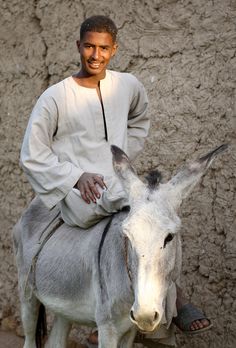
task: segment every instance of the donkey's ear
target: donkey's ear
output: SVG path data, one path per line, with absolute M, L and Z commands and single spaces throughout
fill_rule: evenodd
M 190 164 L 181 170 L 167 183 L 161 186 L 171 197 L 171 201 L 176 209 L 178 208 L 182 202 L 183 199 L 187 197 L 194 187 L 199 180 L 211 164 L 215 157 L 223 152 L 228 148 L 228 144 L 224 144 L 209 153 Z
M 123 151 L 118 147 L 114 145 L 111 145 L 111 151 L 113 155 L 113 166 L 116 173 L 119 177 L 125 189 L 129 195 L 132 200 L 136 200 L 140 198 L 145 188 L 145 187 L 144 183 L 140 180 L 136 174 L 134 169 L 131 164 L 129 159 L 125 152 Z

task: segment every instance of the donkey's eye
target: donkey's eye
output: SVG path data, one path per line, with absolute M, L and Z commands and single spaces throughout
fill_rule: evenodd
M 164 249 L 166 245 L 166 244 L 171 241 L 172 241 L 172 240 L 174 236 L 173 234 L 169 233 L 165 239 L 164 242 Z

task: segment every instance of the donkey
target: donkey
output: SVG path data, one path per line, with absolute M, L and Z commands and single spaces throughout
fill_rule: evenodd
M 168 309 L 169 289 L 178 281 L 181 265 L 180 219 L 177 214 L 178 208 L 207 169 L 215 157 L 226 149 L 227 145 L 223 145 L 180 170 L 168 183 L 157 183 L 157 176 L 151 176 L 146 184 L 138 178 L 126 154 L 114 144 L 111 148 L 113 155 L 113 167 L 129 196 L 130 204 L 130 211 L 122 211 L 111 217 L 106 218 L 88 230 L 84 230 L 61 223 L 50 236 L 42 234 L 46 221 L 52 220 L 57 221 L 58 211 L 48 211 L 40 202 L 38 198 L 34 199 L 15 227 L 13 235 L 19 283 L 22 319 L 25 336 L 24 348 L 32 348 L 41 347 L 40 343 L 36 343 L 36 330 L 40 309 L 43 305 L 55 313 L 55 320 L 45 347 L 65 348 L 72 322 L 90 326 L 97 325 L 99 334 L 99 348 L 132 348 L 137 329 L 148 334 L 159 329 L 162 324 L 169 326 L 176 313 L 175 308 Z M 38 253 L 40 240 L 45 242 Z

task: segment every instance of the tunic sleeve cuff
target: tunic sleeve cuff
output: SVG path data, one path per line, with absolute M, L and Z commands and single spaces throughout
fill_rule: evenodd
M 73 166 L 70 174 L 66 180 L 58 187 L 49 193 L 43 193 L 39 194 L 39 196 L 42 201 L 48 209 L 51 209 L 56 205 L 63 199 L 66 197 L 66 196 L 72 189 L 75 185 L 79 179 L 80 177 L 84 172 L 82 169 Z

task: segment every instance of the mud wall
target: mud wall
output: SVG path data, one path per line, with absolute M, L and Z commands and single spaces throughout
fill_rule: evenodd
M 158 167 L 166 178 L 186 161 L 193 159 L 222 143 L 229 142 L 233 144 L 227 154 L 216 161 L 186 202 L 182 206 L 181 213 L 182 219 L 183 261 L 182 284 L 190 300 L 205 310 L 214 323 L 213 331 L 194 338 L 188 338 L 178 334 L 179 347 L 188 348 L 234 348 L 236 343 L 236 264 L 235 259 L 236 253 L 235 238 L 236 220 L 235 216 L 236 200 L 235 188 L 236 184 L 235 120 L 236 110 L 236 0 L 230 0 L 138 0 L 103 0 L 99 2 L 92 0 L 27 0 L 1 0 L 0 5 L 1 14 L 0 25 L 0 41 L 1 45 L 0 62 L 0 179 L 1 200 L 0 205 L 0 319 L 4 325 L 15 327 L 18 316 L 17 283 L 12 251 L 11 230 L 21 213 L 33 196 L 31 189 L 18 165 L 19 150 L 30 112 L 37 98 L 45 88 L 78 70 L 79 58 L 75 44 L 81 23 L 85 17 L 95 14 L 109 15 L 119 26 L 119 52 L 112 62 L 112 68 L 133 73 L 144 83 L 149 96 L 152 127 L 144 152 L 136 162 L 139 173 L 143 174 L 153 167 Z

